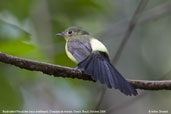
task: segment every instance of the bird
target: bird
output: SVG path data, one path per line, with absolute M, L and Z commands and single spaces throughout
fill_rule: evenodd
M 100 81 L 100 83 L 104 84 L 109 88 L 113 88 L 118 89 L 123 93 L 128 96 L 132 96 L 132 95 L 136 96 L 138 94 L 136 90 L 118 71 L 111 63 L 109 57 L 109 53 L 107 49 L 104 44 L 97 39 L 95 38 L 91 35 L 85 30 L 81 27 L 76 26 L 72 26 L 66 29 L 62 32 L 56 34 L 57 36 L 61 36 L 62 37 L 66 40 L 65 49 L 67 55 L 71 60 L 77 64 L 77 69 L 83 71 L 91 76 L 93 80 Z

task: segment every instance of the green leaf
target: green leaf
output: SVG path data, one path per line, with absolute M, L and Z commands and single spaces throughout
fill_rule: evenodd
M 12 24 L 9 23 L 4 21 L 5 20 L 0 19 L 0 40 L 4 40 L 11 39 L 9 40 L 13 39 L 11 40 L 17 40 L 21 39 L 22 40 L 26 40 L 30 39 L 30 33 L 29 33 L 24 30 L 20 28 L 16 25 Z
M 25 54 L 33 50 L 34 48 L 34 46 L 29 44 L 27 44 L 21 41 L 2 41 L 4 42 L 0 42 L 0 51 L 1 51 L 8 54 L 17 55 Z

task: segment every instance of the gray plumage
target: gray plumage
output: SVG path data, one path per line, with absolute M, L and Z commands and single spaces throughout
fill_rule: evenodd
M 91 75 L 94 80 L 98 80 L 102 83 L 107 85 L 109 88 L 113 88 L 118 89 L 122 92 L 127 95 L 137 95 L 137 91 L 126 81 L 123 77 L 113 66 L 110 62 L 108 57 L 106 53 L 95 51 L 97 52 L 92 52 L 87 58 L 78 64 L 78 68 L 83 69 L 84 69 L 85 72 Z
M 89 42 L 86 41 L 90 39 L 83 38 L 87 36 L 81 36 L 80 38 L 76 38 L 78 37 L 71 39 L 69 39 L 67 45 L 68 50 L 74 57 L 78 62 L 78 63 L 82 61 L 87 57 L 89 56 L 92 51 L 91 46 Z
M 126 80 L 124 78 L 114 67 L 110 62 L 108 55 L 108 52 L 105 46 L 99 41 L 90 36 L 88 32 L 79 27 L 71 27 L 67 29 L 62 33 L 56 34 L 64 37 L 67 43 L 66 44 L 66 51 L 69 58 L 74 61 L 78 63 L 78 68 L 82 70 L 83 69 L 85 73 L 90 74 L 94 80 L 100 81 L 102 83 L 106 85 L 110 88 L 114 88 L 118 89 L 122 92 L 127 95 L 137 95 L 137 92 L 135 88 Z

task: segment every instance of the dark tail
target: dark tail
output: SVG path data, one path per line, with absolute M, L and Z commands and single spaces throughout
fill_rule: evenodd
M 136 89 L 129 84 L 123 77 L 113 66 L 110 62 L 108 57 L 106 53 L 96 51 L 91 54 L 84 60 L 78 64 L 78 68 L 83 69 L 84 69 L 85 72 L 91 75 L 94 80 L 97 80 L 104 84 L 105 84 L 110 88 L 114 88 L 118 89 L 122 92 L 127 95 L 137 95 L 137 93 Z

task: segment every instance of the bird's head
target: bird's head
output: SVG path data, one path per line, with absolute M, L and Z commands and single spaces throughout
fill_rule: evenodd
M 65 39 L 69 39 L 75 37 L 73 36 L 85 35 L 89 35 L 89 33 L 80 27 L 79 27 L 74 26 L 70 27 L 65 30 L 63 31 L 65 32 L 58 33 L 55 35 L 60 36 L 61 36 L 65 38 Z

